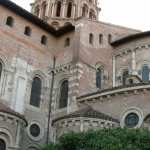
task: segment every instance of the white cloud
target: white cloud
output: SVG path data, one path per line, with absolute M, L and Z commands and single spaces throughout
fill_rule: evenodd
M 100 21 L 109 22 L 115 24 L 121 25 L 133 28 L 144 30 L 149 30 L 150 28 L 149 10 L 150 2 L 149 0 L 100 0 L 99 2 L 102 10 L 100 14 Z M 29 4 L 35 0 L 12 0 L 23 7 L 28 10 L 30 10 L 30 8 Z

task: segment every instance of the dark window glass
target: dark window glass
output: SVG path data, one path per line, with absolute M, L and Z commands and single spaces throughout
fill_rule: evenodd
M 149 80 L 149 69 L 148 65 L 144 65 L 142 69 L 142 79 L 144 82 L 148 82 Z
M 130 128 L 133 128 L 137 126 L 139 122 L 139 116 L 135 113 L 131 113 L 127 115 L 125 119 L 125 125 Z
M 30 127 L 30 134 L 34 137 L 38 137 L 40 134 L 40 127 L 36 124 L 32 124 Z
M 65 47 L 66 47 L 70 46 L 70 38 L 66 38 L 65 43 Z
M 25 29 L 24 34 L 28 36 L 31 36 L 31 28 L 29 27 L 25 27 Z
M 92 33 L 89 35 L 89 43 L 92 44 L 93 44 L 94 37 Z
M 41 85 L 42 87 L 41 79 L 37 77 L 36 76 L 33 80 L 32 84 L 31 95 L 30 100 L 30 104 L 36 107 L 40 107 L 41 93 Z
M 103 35 L 101 34 L 99 34 L 99 44 L 102 44 L 103 42 Z
M 56 16 L 59 17 L 60 17 L 61 11 L 61 2 L 58 2 L 57 5 Z
M 41 38 L 41 44 L 46 45 L 47 43 L 47 37 L 43 35 Z
M 0 150 L 6 150 L 6 144 L 4 140 L 0 139 Z
M 97 69 L 96 74 L 96 86 L 97 88 L 101 88 L 102 80 L 102 73 L 101 69 Z
M 59 108 L 63 108 L 67 107 L 68 101 L 68 81 L 67 80 L 63 81 L 63 83 L 61 84 L 60 91 L 60 95 Z
M 129 75 L 128 69 L 127 71 L 126 69 L 123 73 L 122 77 L 122 81 L 123 85 L 126 85 L 126 80 Z
M 6 25 L 7 25 L 11 27 L 13 27 L 14 21 L 14 20 L 10 15 L 8 18 L 7 16 Z
M 72 3 L 70 2 L 69 1 L 67 13 L 67 17 L 70 18 L 72 14 Z

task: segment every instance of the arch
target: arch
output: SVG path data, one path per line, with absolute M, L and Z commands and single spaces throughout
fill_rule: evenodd
M 90 9 L 89 15 L 89 19 L 96 19 L 96 17 L 95 13 L 93 9 Z
M 63 108 L 67 107 L 68 103 L 68 98 L 69 84 L 68 80 L 63 80 L 62 84 L 61 82 L 60 91 L 59 103 L 59 107 L 60 109 Z
M 61 10 L 62 4 L 59 0 L 57 3 L 56 16 L 56 17 L 60 17 L 61 13 Z
M 82 13 L 82 17 L 86 17 L 88 13 L 88 5 L 87 4 L 83 4 Z
M 32 32 L 31 28 L 28 26 L 26 26 L 24 32 L 25 35 L 30 36 L 31 36 L 31 32 Z
M 67 12 L 67 16 L 69 19 L 72 15 L 72 2 L 69 2 L 68 5 Z
M 102 44 L 103 42 L 103 34 L 99 34 L 99 44 Z
M 37 107 L 40 107 L 41 95 L 42 86 L 42 82 L 40 78 L 37 76 L 36 75 L 33 79 L 31 91 L 30 101 L 30 105 Z
M 37 17 L 39 17 L 40 11 L 39 5 L 38 4 L 35 8 L 34 13 Z
M 42 18 L 45 19 L 47 6 L 46 2 L 45 0 L 42 4 Z
M 102 88 L 102 68 L 98 67 L 100 68 L 97 68 L 96 73 L 96 87 L 100 89 Z
M 70 46 L 70 38 L 66 38 L 65 41 L 65 45 L 63 46 L 67 47 Z
M 4 140 L 0 138 L 0 150 L 6 150 L 6 144 Z
M 149 74 L 150 70 L 148 65 L 146 64 L 142 66 L 142 78 L 143 82 L 148 82 L 149 80 Z
M 89 37 L 89 43 L 92 44 L 93 44 L 94 40 L 94 36 L 91 32 L 90 34 Z
M 129 75 L 129 71 L 126 69 L 127 70 L 123 70 L 122 77 L 122 83 L 124 87 L 126 84 L 126 80 Z
M 44 35 L 42 35 L 41 40 L 41 44 L 46 45 L 47 43 L 47 37 Z
M 13 27 L 14 23 L 14 18 L 10 16 L 8 16 L 6 20 L 6 25 L 7 25 L 11 27 Z

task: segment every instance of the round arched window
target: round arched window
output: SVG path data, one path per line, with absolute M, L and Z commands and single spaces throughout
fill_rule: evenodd
M 32 124 L 30 127 L 30 134 L 34 137 L 38 137 L 39 136 L 41 131 L 40 132 L 40 127 L 36 124 Z
M 135 113 L 129 113 L 125 118 L 125 126 L 129 128 L 133 128 L 137 126 L 139 122 L 139 116 Z
M 4 140 L 0 139 L 0 150 L 6 150 L 6 144 Z

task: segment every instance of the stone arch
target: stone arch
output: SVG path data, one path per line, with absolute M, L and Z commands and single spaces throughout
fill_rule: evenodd
M 34 10 L 34 13 L 38 18 L 40 14 L 40 7 L 41 6 L 37 5 Z
M 61 1 L 58 1 L 56 5 L 56 17 L 60 17 L 61 15 L 62 3 Z
M 0 128 L 0 139 L 3 139 L 5 142 L 6 143 L 6 147 L 14 146 L 15 142 L 11 134 L 8 129 L 4 128 Z
M 69 83 L 69 81 L 70 75 L 66 73 L 67 74 L 64 74 L 56 77 L 58 78 L 54 81 L 56 81 L 54 87 L 55 93 L 53 99 L 54 99 L 56 100 L 52 102 L 53 104 L 54 110 L 58 109 L 59 107 L 59 103 L 60 91 L 60 87 L 62 83 L 64 80 L 68 80 Z M 69 100 L 68 103 L 69 105 Z M 69 89 L 68 90 L 69 92 Z
M 82 9 L 82 17 L 86 17 L 88 13 L 88 9 L 89 9 L 87 4 L 85 3 L 84 2 Z
M 90 9 L 89 14 L 89 19 L 93 19 L 96 20 L 96 15 L 94 9 Z
M 28 82 L 28 86 L 29 86 L 27 93 L 29 93 L 28 96 L 28 103 L 30 103 L 30 101 L 32 90 L 33 79 L 37 77 L 38 78 L 40 79 L 41 83 L 41 95 L 40 93 L 41 97 L 40 95 L 41 98 L 40 103 L 41 101 L 43 104 L 43 101 L 45 97 L 45 91 L 46 93 L 45 87 L 48 87 L 49 85 L 49 80 L 46 74 L 43 72 L 39 70 L 35 70 L 30 76 L 30 78 Z M 39 108 L 41 105 L 41 103 L 40 104 Z
M 42 4 L 42 18 L 45 19 L 47 7 L 47 5 L 46 1 L 43 1 Z

